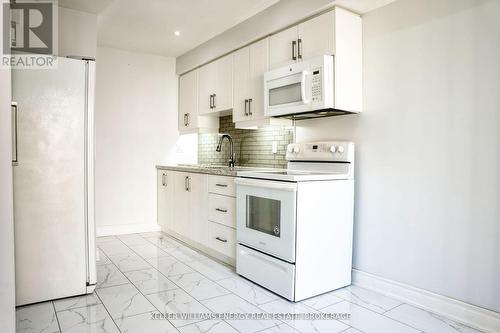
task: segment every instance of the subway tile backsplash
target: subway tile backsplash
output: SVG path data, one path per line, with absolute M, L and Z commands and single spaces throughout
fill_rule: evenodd
M 273 128 L 267 128 L 255 130 L 235 129 L 231 116 L 219 117 L 220 120 L 219 133 L 227 133 L 231 135 L 234 141 L 234 150 L 236 154 L 236 165 L 243 166 L 263 167 L 286 168 L 286 162 L 285 158 L 286 148 L 289 143 L 293 143 L 293 137 L 294 133 L 293 129 L 277 127 Z M 211 164 L 226 165 L 228 162 L 228 156 L 229 145 L 226 139 L 224 141 L 221 153 L 215 151 L 219 138 L 217 134 L 200 134 L 198 138 L 198 163 L 203 164 Z M 277 153 L 273 155 L 272 150 L 273 141 L 277 143 Z

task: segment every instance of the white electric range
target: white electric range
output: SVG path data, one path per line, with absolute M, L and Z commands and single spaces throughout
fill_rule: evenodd
M 338 141 L 292 144 L 287 147 L 286 157 L 289 162 L 287 170 L 265 171 L 246 171 L 238 172 L 235 181 L 237 188 L 237 273 L 292 301 L 297 301 L 349 285 L 351 280 L 353 213 L 354 197 L 354 143 Z

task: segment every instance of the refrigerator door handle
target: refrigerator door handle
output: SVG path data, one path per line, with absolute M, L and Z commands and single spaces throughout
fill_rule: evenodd
M 19 126 L 18 109 L 18 104 L 17 102 L 13 102 L 11 103 L 12 115 L 12 165 L 17 167 L 18 163 L 18 130 Z

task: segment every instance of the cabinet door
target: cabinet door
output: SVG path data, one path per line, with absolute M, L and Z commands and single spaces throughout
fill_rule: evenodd
M 260 119 L 264 117 L 264 98 L 263 75 L 269 68 L 269 39 L 264 39 L 249 46 L 250 62 L 249 78 L 250 96 L 251 100 L 249 104 L 249 109 L 248 111 L 251 119 Z
M 270 52 L 269 55 L 269 64 L 271 69 L 283 66 L 295 62 L 294 58 L 297 54 L 297 46 L 295 43 L 295 52 L 293 52 L 292 43 L 297 41 L 298 37 L 298 26 L 294 26 L 290 28 L 269 37 Z
M 198 114 L 205 114 L 209 113 L 213 111 L 211 107 L 211 95 L 215 94 L 216 88 L 216 79 L 217 69 L 215 63 L 210 63 L 198 69 Z
M 164 170 L 158 170 L 157 173 L 157 223 L 164 229 L 172 229 L 173 210 L 174 206 L 173 201 L 173 176 L 172 172 Z
M 300 40 L 299 47 L 299 54 L 302 59 L 307 59 L 324 54 L 333 55 L 335 51 L 334 48 L 334 11 L 330 11 L 326 13 L 299 24 L 298 29 L 298 35 Z
M 198 110 L 198 100 L 197 71 L 193 71 L 179 77 L 179 122 L 178 127 L 179 131 L 190 129 L 197 128 L 198 124 L 198 116 L 197 118 Z
M 216 69 L 216 81 L 215 94 L 216 94 L 214 102 L 215 104 L 215 111 L 223 111 L 232 109 L 233 105 L 233 58 L 232 53 L 214 62 Z
M 248 101 L 250 94 L 249 88 L 250 70 L 250 47 L 246 47 L 237 51 L 233 54 L 234 74 L 234 91 L 233 122 L 243 121 L 248 120 L 247 107 L 248 109 Z
M 189 173 L 178 172 L 174 172 L 173 175 L 173 201 L 175 209 L 173 210 L 172 229 L 177 233 L 183 236 L 189 237 L 189 214 L 190 216 L 189 207 L 190 203 L 189 201 L 190 197 L 187 184 L 187 180 L 189 176 Z
M 189 174 L 189 181 L 188 185 L 190 198 L 189 199 L 189 237 L 196 242 L 206 245 L 208 238 L 208 175 L 200 174 Z

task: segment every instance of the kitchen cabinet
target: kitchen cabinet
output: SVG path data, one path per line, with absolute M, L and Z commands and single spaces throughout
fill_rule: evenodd
M 335 12 L 342 9 L 335 8 L 335 9 L 298 24 L 269 37 L 270 39 L 270 68 L 272 69 L 286 65 L 303 59 L 307 59 L 319 55 L 327 54 L 331 55 L 334 54 L 335 28 Z
M 208 188 L 207 175 L 179 172 L 175 172 L 173 179 L 173 217 L 172 230 L 178 234 L 201 244 L 206 244 L 208 236 L 207 214 Z
M 264 39 L 234 52 L 234 95 L 233 120 L 235 122 L 264 118 L 263 83 L 263 75 L 268 69 L 268 39 Z
M 235 263 L 236 233 L 235 208 L 236 204 L 234 178 L 232 177 L 164 170 L 158 169 L 157 173 L 158 209 L 158 223 L 164 231 L 177 237 L 202 251 L 206 251 L 233 265 Z
M 273 35 L 269 37 L 269 42 L 270 48 L 269 52 L 270 68 L 272 69 L 290 64 L 297 60 L 297 50 L 298 28 L 296 25 Z
M 233 81 L 234 104 L 233 109 L 233 120 L 236 128 L 255 128 L 260 126 L 273 125 L 290 126 L 292 122 L 286 119 L 277 119 L 266 117 L 264 114 L 263 74 L 269 69 L 269 40 L 266 38 L 234 52 L 233 57 L 234 70 Z
M 161 226 L 167 229 L 172 228 L 173 214 L 173 196 L 174 192 L 173 181 L 173 172 L 164 170 L 157 170 L 157 223 Z
M 201 132 L 217 132 L 219 125 L 218 118 L 199 116 L 198 105 L 198 71 L 196 70 L 183 75 L 179 79 L 179 107 L 178 128 L 182 135 L 183 134 Z
M 190 221 L 189 214 L 190 194 L 188 190 L 188 183 L 187 185 L 189 173 L 175 172 L 173 176 L 173 185 L 174 191 L 173 200 L 172 200 L 174 209 L 173 210 L 172 230 L 179 235 L 187 237 L 189 234 L 189 225 Z
M 217 114 L 232 109 L 233 105 L 233 55 L 230 54 L 201 67 L 198 70 L 199 79 L 198 88 L 198 109 L 200 115 Z
M 189 237 L 196 242 L 202 244 L 207 244 L 208 236 L 208 176 L 204 174 L 189 174 L 188 186 L 189 196 Z

